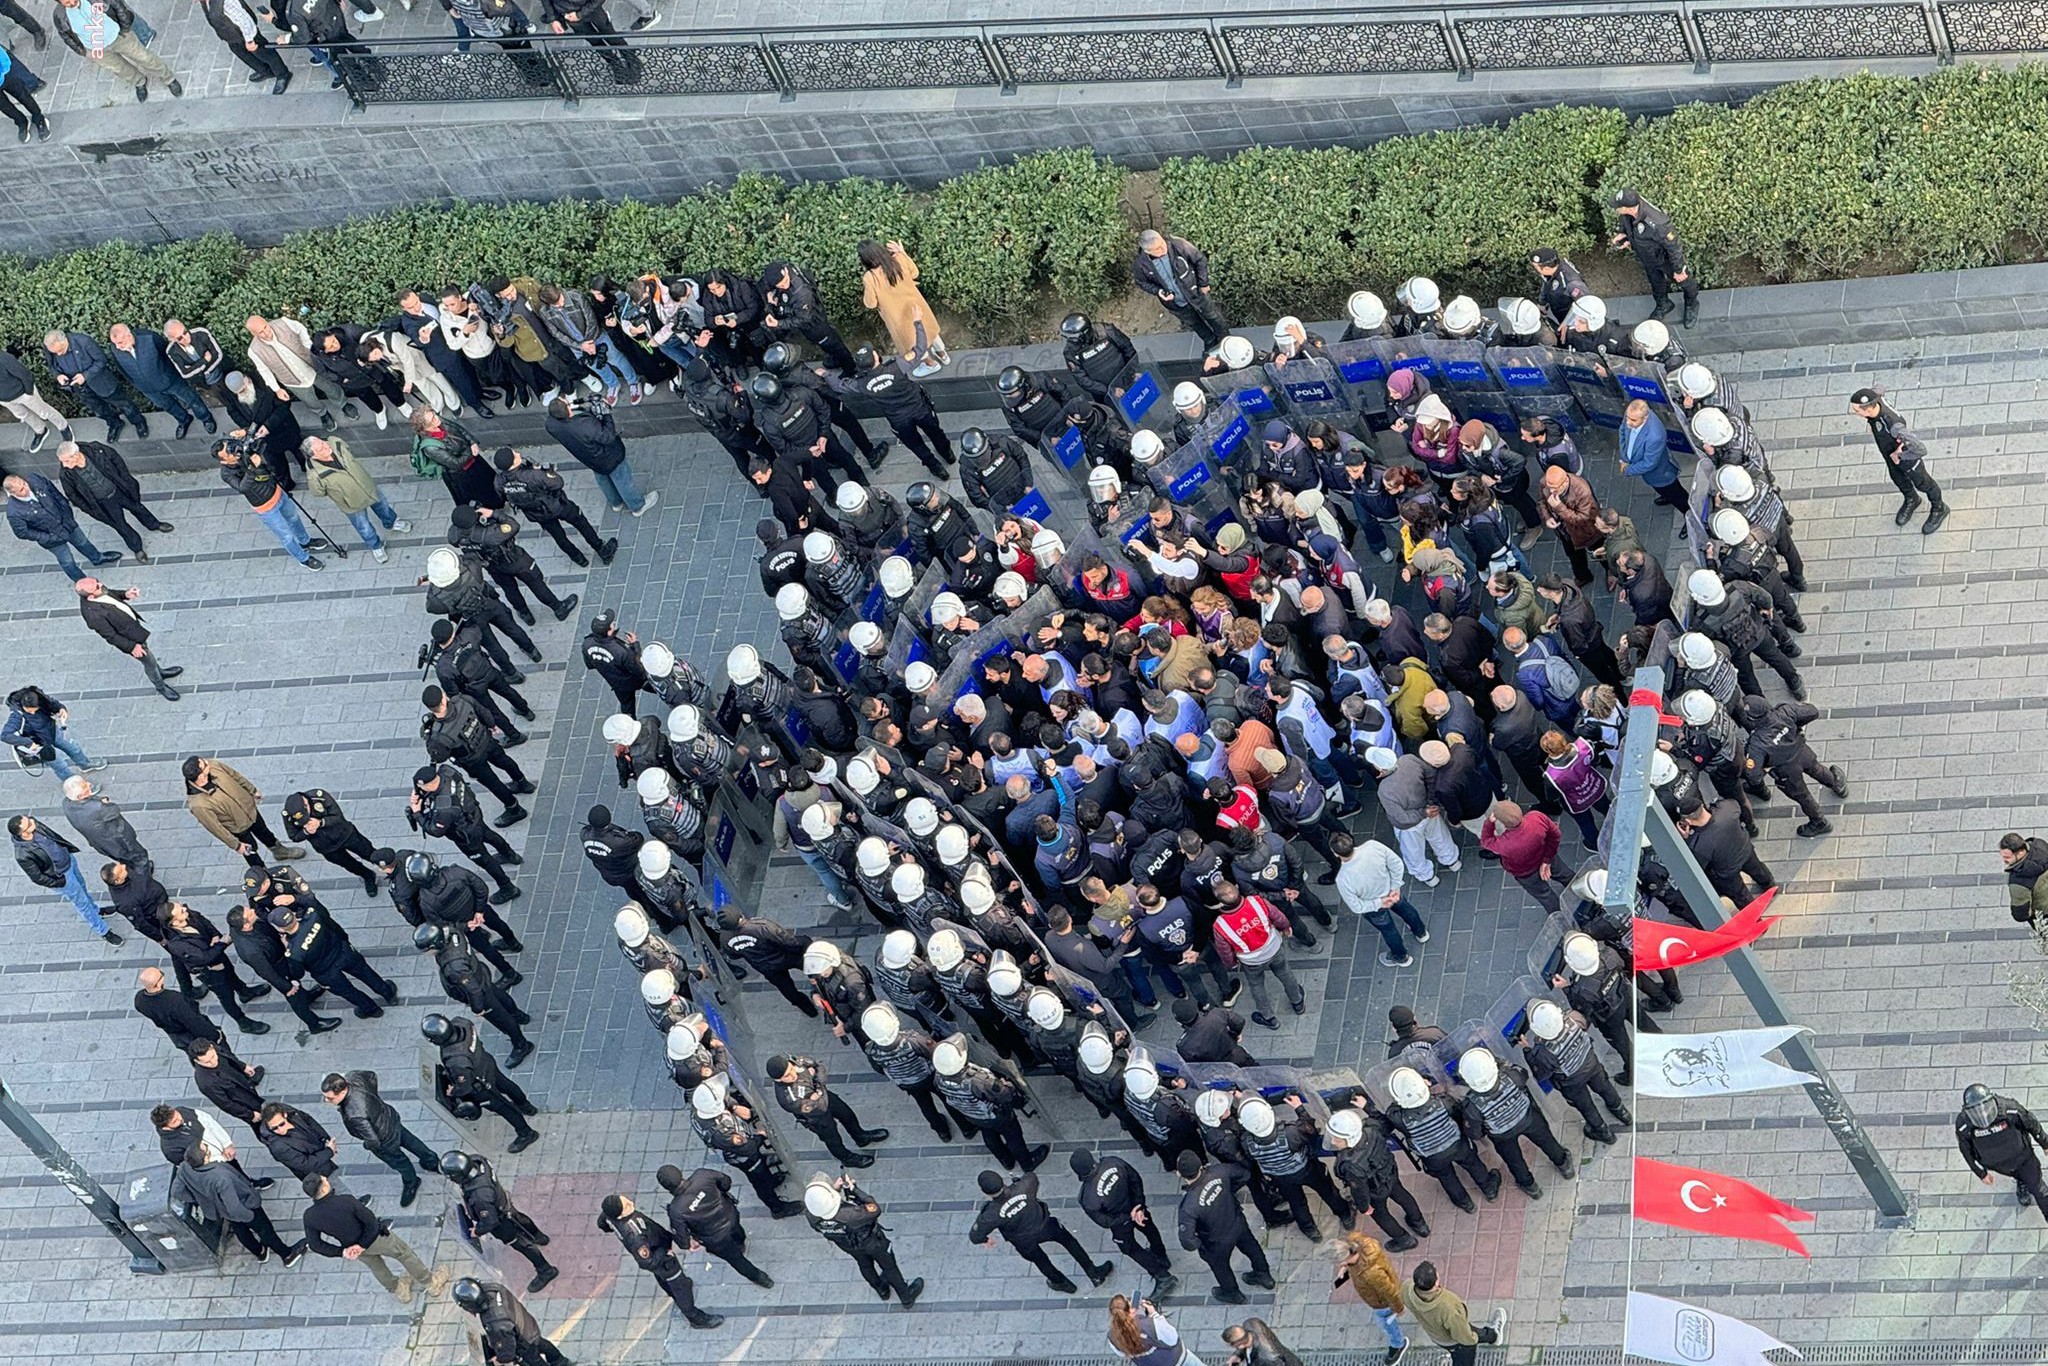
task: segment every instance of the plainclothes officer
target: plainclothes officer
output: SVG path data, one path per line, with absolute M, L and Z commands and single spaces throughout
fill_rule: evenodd
M 354 824 L 348 820 L 338 800 L 329 792 L 316 788 L 293 793 L 284 800 L 283 821 L 291 834 L 304 840 L 326 860 L 363 881 L 366 894 L 374 898 L 378 892 L 376 872 L 361 861 L 374 856 L 375 848 Z
M 937 1045 L 930 1035 L 918 1029 L 904 1025 L 896 1010 L 885 1002 L 869 1006 L 862 1017 L 861 1045 L 873 1067 L 911 1097 L 939 1140 L 950 1142 L 954 1135 L 935 1090 L 936 1074 L 930 1061 Z
M 1385 1246 L 1392 1252 L 1415 1248 L 1418 1238 L 1429 1236 L 1431 1229 L 1418 1202 L 1405 1186 L 1388 1144 L 1389 1130 L 1385 1120 L 1367 1111 L 1364 1091 L 1358 1088 L 1349 1098 L 1349 1103 L 1335 1103 L 1323 1131 L 1336 1156 L 1333 1168 L 1357 1208 L 1371 1216 L 1386 1236 Z M 1402 1219 L 1396 1220 L 1393 1206 L 1399 1206 Z
M 1781 792 L 1795 802 L 1808 818 L 1794 833 L 1809 838 L 1828 833 L 1833 827 L 1820 810 L 1806 779 L 1812 776 L 1845 801 L 1849 792 L 1840 766 L 1823 766 L 1805 737 L 1803 726 L 1820 718 L 1820 710 L 1803 701 L 1772 704 L 1754 695 L 1742 698 L 1735 717 L 1748 732 L 1745 766 L 1752 775 L 1767 772 Z
M 1164 1300 L 1178 1287 L 1156 1218 L 1147 1205 L 1141 1176 L 1128 1162 L 1113 1156 L 1099 1157 L 1087 1149 L 1078 1149 L 1070 1155 L 1070 1168 L 1080 1181 L 1079 1200 L 1084 1213 L 1099 1226 L 1109 1230 L 1117 1249 L 1153 1278 L 1151 1299 Z
M 1481 1133 L 1488 1137 L 1520 1189 L 1532 1199 L 1541 1198 L 1542 1192 L 1520 1148 L 1525 1138 L 1535 1146 L 1568 1181 L 1577 1175 L 1569 1153 L 1560 1145 L 1528 1084 L 1527 1072 L 1502 1060 L 1487 1047 L 1477 1046 L 1466 1050 L 1458 1060 L 1458 1077 L 1467 1090 L 1463 1103 L 1468 1138 L 1475 1142 Z
M 485 646 L 482 629 L 473 622 L 460 622 L 442 617 L 430 626 L 430 643 L 421 647 L 421 665 L 431 665 L 435 678 L 446 691 L 471 699 L 489 724 L 503 733 L 505 740 L 518 743 L 524 738 L 506 710 L 529 722 L 535 717 L 531 705 L 514 685 L 525 680 L 525 674 L 504 669 Z
M 522 976 L 503 955 L 524 951 L 522 940 L 491 904 L 483 878 L 463 867 L 441 865 L 430 853 L 414 852 L 407 854 L 402 871 L 415 917 L 408 920 L 416 926 L 431 923 L 463 931 L 477 955 L 493 965 L 508 984 L 516 984 Z
M 893 1290 L 901 1306 L 911 1308 L 926 1286 L 922 1277 L 906 1284 L 881 1221 L 883 1207 L 859 1188 L 851 1177 L 843 1175 L 836 1180 L 819 1173 L 807 1185 L 803 1202 L 807 1220 L 813 1230 L 854 1259 L 861 1274 L 883 1301 L 889 1299 Z
M 229 938 L 237 954 L 254 975 L 279 992 L 281 998 L 306 1027 L 309 1035 L 324 1033 L 340 1027 L 340 1018 L 319 1016 L 314 1004 L 327 990 L 316 982 L 306 983 L 304 965 L 292 963 L 283 939 L 254 908 L 242 904 L 229 911 Z
M 958 1040 L 948 1039 L 936 1044 L 932 1058 L 936 1088 L 960 1122 L 962 1129 L 978 1133 L 992 1156 L 1008 1169 L 1036 1170 L 1050 1152 L 1049 1145 L 1030 1146 L 1025 1137 L 1017 1114 L 1026 1100 L 1020 1087 L 1013 1080 L 969 1060 L 965 1046 Z
M 616 612 L 605 608 L 591 619 L 589 630 L 580 645 L 581 656 L 587 669 L 597 673 L 614 692 L 620 710 L 629 713 L 635 712 L 639 694 L 649 688 L 649 677 L 640 660 L 638 639 L 634 632 L 618 630 Z
M 254 1035 L 268 1033 L 269 1026 L 248 1016 L 242 1003 L 269 994 L 270 986 L 243 982 L 225 950 L 229 941 L 208 919 L 181 902 L 173 902 L 167 912 L 165 947 L 174 964 L 183 968 L 196 981 L 209 987 L 228 1015 L 243 1032 Z
M 164 1033 L 174 1047 L 183 1053 L 194 1041 L 205 1040 L 226 1051 L 229 1059 L 234 1059 L 225 1034 L 199 1007 L 193 996 L 181 991 L 167 991 L 162 970 L 149 965 L 138 972 L 138 990 L 133 998 L 133 1010 Z
M 1249 1096 L 1236 1107 L 1246 1155 L 1287 1205 L 1299 1229 L 1312 1240 L 1320 1240 L 1320 1232 L 1307 1200 L 1307 1192 L 1313 1190 L 1346 1227 L 1356 1218 L 1352 1206 L 1334 1184 L 1319 1152 L 1317 1131 L 1312 1118 L 1303 1111 L 1300 1097 L 1288 1094 L 1284 1102 L 1289 1112 L 1283 1115 L 1261 1096 Z
M 1895 516 L 1895 525 L 1905 526 L 1919 507 L 1924 493 L 1931 508 L 1922 527 L 1922 535 L 1931 535 L 1946 521 L 1950 510 L 1937 483 L 1926 468 L 1926 445 L 1912 432 L 1906 420 L 1884 401 L 1884 389 L 1869 386 L 1858 390 L 1850 397 L 1851 410 L 1866 421 L 1880 453 L 1884 458 L 1886 472 L 1903 497 Z
M 1700 285 L 1695 274 L 1688 268 L 1687 254 L 1667 213 L 1632 189 L 1623 189 L 1614 196 L 1613 206 L 1621 218 L 1620 230 L 1611 237 L 1613 246 L 1627 246 L 1634 252 L 1655 300 L 1652 316 L 1660 319 L 1674 310 L 1669 295 L 1671 284 L 1679 285 L 1685 301 L 1680 325 L 1690 327 L 1697 317 Z
M 818 1002 L 797 978 L 804 972 L 804 959 L 814 941 L 809 935 L 788 929 L 770 917 L 742 915 L 736 907 L 728 906 L 719 913 L 718 926 L 722 936 L 721 948 L 729 955 L 742 959 L 803 1014 L 814 1019 L 819 1014 Z
M 459 695 L 450 697 L 439 685 L 427 685 L 420 698 L 428 714 L 422 720 L 420 730 L 430 763 L 438 765 L 452 762 L 499 798 L 506 808 L 494 823 L 503 829 L 526 818 L 527 812 L 517 798 L 537 790 L 502 746 L 472 702 Z M 502 779 L 493 769 L 503 771 Z
M 614 1233 L 637 1267 L 650 1273 L 693 1328 L 713 1329 L 724 1323 L 724 1317 L 698 1309 L 692 1284 L 675 1252 L 677 1238 L 655 1218 L 639 1210 L 629 1197 L 614 1193 L 603 1200 L 597 1222 L 598 1229 Z
M 525 1257 L 536 1269 L 527 1287 L 529 1293 L 538 1293 L 561 1274 L 539 1250 L 552 1240 L 530 1217 L 518 1209 L 495 1175 L 488 1161 L 482 1157 L 454 1150 L 441 1154 L 438 1170 L 458 1187 L 460 1204 L 472 1234 L 477 1238 L 495 1237 Z
M 745 1256 L 746 1235 L 736 1200 L 731 1195 L 731 1179 L 723 1172 L 701 1167 L 686 1177 L 677 1166 L 663 1165 L 656 1174 L 657 1183 L 670 1193 L 667 1215 L 676 1234 L 694 1248 L 702 1247 L 708 1254 L 726 1262 L 747 1279 L 765 1288 L 773 1288 L 774 1279 Z M 792 1202 L 789 1215 L 802 1208 Z
M 275 1101 L 264 1104 L 259 1113 L 258 1136 L 267 1152 L 296 1178 L 303 1180 L 309 1176 L 333 1177 L 337 1175 L 338 1144 L 318 1121 L 297 1107 Z
M 1217 1283 L 1213 1295 L 1220 1302 L 1235 1304 L 1247 1302 L 1232 1267 L 1232 1253 L 1242 1253 L 1251 1267 L 1243 1279 L 1255 1286 L 1268 1290 L 1277 1288 L 1265 1254 L 1244 1216 L 1239 1194 L 1249 1178 L 1241 1168 L 1229 1163 L 1204 1163 L 1193 1151 L 1182 1151 L 1175 1166 L 1184 1188 L 1179 1208 L 1178 1233 L 1182 1248 L 1196 1252 L 1211 1270 Z
M 524 862 L 509 843 L 485 822 L 478 802 L 464 777 L 450 764 L 435 764 L 416 769 L 407 813 L 409 824 L 422 833 L 447 839 L 488 874 L 499 889 L 489 900 L 502 906 L 522 895 L 504 868 Z
M 516 540 L 521 529 L 516 519 L 503 510 L 461 506 L 452 510 L 448 540 L 455 548 L 475 554 L 521 621 L 530 626 L 536 621 L 522 588 L 555 614 L 557 621 L 565 621 L 579 603 L 578 593 L 561 599 L 554 593 L 532 555 Z
M 1437 1179 L 1455 1206 L 1470 1213 L 1476 1207 L 1457 1172 L 1462 1166 L 1489 1203 L 1497 1199 L 1501 1183 L 1500 1174 L 1487 1166 L 1464 1134 L 1455 1111 L 1446 1099 L 1433 1093 L 1428 1081 L 1414 1067 L 1396 1067 L 1387 1080 L 1391 1103 L 1385 1115 L 1402 1142 L 1422 1167 Z
M 533 1053 L 535 1046 L 522 1029 L 532 1018 L 512 1000 L 508 987 L 523 978 L 501 979 L 474 954 L 463 931 L 431 923 L 416 928 L 413 939 L 417 948 L 434 954 L 441 983 L 450 1000 L 479 1016 L 506 1035 L 513 1045 L 506 1067 L 515 1069 Z
M 1717 572 L 1705 568 L 1692 571 L 1686 583 L 1694 603 L 1693 624 L 1697 631 L 1724 645 L 1745 694 L 1760 695 L 1762 691 L 1753 660 L 1760 659 L 1776 671 L 1794 697 L 1804 700 L 1806 692 L 1802 677 L 1791 661 L 1803 652 L 1787 635 L 1781 643 L 1772 600 L 1765 590 L 1751 583 L 1724 581 Z
M 777 1102 L 820 1141 L 835 1158 L 849 1167 L 863 1168 L 873 1164 L 873 1155 L 849 1150 L 839 1136 L 840 1129 L 857 1145 L 874 1145 L 889 1138 L 888 1128 L 867 1129 L 844 1099 L 827 1089 L 824 1067 L 815 1060 L 804 1056 L 775 1055 L 767 1060 L 764 1073 L 774 1084 Z
M 285 1266 L 294 1266 L 306 1253 L 305 1241 L 284 1244 L 263 1205 L 260 1191 L 242 1169 L 205 1142 L 193 1143 L 173 1172 L 170 1188 L 171 1200 L 178 1206 L 194 1206 L 206 1217 L 230 1226 L 243 1247 L 259 1261 L 267 1261 L 273 1252 L 280 1255 Z
M 377 1074 L 369 1070 L 356 1070 L 345 1073 L 329 1073 L 320 1084 L 323 1098 L 338 1108 L 345 1129 L 364 1144 L 368 1152 L 400 1175 L 402 1186 L 401 1207 L 410 1207 L 417 1195 L 420 1178 L 407 1154 L 431 1170 L 438 1170 L 439 1155 L 407 1127 L 398 1111 L 380 1095 Z
M 503 1285 L 494 1282 L 486 1284 L 468 1276 L 455 1281 L 450 1294 L 454 1304 L 479 1318 L 487 1361 L 493 1366 L 575 1366 L 546 1336 L 530 1313 Z
M 288 961 L 352 1004 L 357 1018 L 377 1018 L 383 1009 L 354 983 L 359 982 L 381 995 L 385 1007 L 399 1004 L 398 988 L 369 965 L 342 929 L 318 903 L 292 898 L 292 904 L 278 904 L 268 912 L 267 921 L 284 938 Z M 245 876 L 245 889 L 255 907 L 259 890 L 250 886 L 251 881 L 263 875 L 255 869 Z
M 567 493 L 563 478 L 553 466 L 532 462 L 511 446 L 497 448 L 492 460 L 497 472 L 495 484 L 502 506 L 509 506 L 546 531 L 568 559 L 581 568 L 590 562 L 571 542 L 564 524 L 579 531 L 601 563 L 611 564 L 618 547 L 617 537 L 601 538 L 587 516 Z
M 885 358 L 873 347 L 864 345 L 855 349 L 855 374 L 848 379 L 827 376 L 827 383 L 841 393 L 859 393 L 871 401 L 907 450 L 911 450 L 935 477 L 945 478 L 955 460 L 952 444 L 937 416 L 927 389 L 912 376 L 911 368 L 901 358 Z
M 231 1054 L 224 1055 L 212 1041 L 196 1037 L 186 1045 L 185 1052 L 193 1067 L 195 1085 L 201 1094 L 227 1114 L 248 1124 L 261 1140 L 261 1112 L 266 1101 L 257 1089 L 266 1073 L 264 1068 L 243 1063 Z
M 473 1023 L 461 1017 L 451 1018 L 437 1012 L 426 1015 L 421 1022 L 422 1036 L 440 1050 L 440 1065 L 447 1100 L 465 1102 L 493 1111 L 510 1124 L 515 1136 L 507 1151 L 517 1154 L 539 1141 L 540 1135 L 527 1120 L 539 1112 L 522 1089 L 500 1070 L 494 1057 L 483 1047 Z
M 1113 1262 L 1094 1262 L 1072 1233 L 1038 1197 L 1039 1182 L 1035 1173 L 1028 1172 L 1006 1183 L 1001 1173 L 984 1169 L 976 1180 L 986 1200 L 969 1231 L 969 1241 L 991 1248 L 998 1233 L 1020 1256 L 1043 1274 L 1049 1287 L 1066 1294 L 1078 1293 L 1078 1286 L 1052 1263 L 1044 1245 L 1053 1242 L 1064 1248 L 1095 1286 L 1100 1286 L 1115 1270 Z
M 2019 1204 L 2033 1203 L 2048 1220 L 2048 1186 L 2044 1186 L 2039 1148 L 2048 1147 L 2048 1136 L 2032 1112 L 2015 1100 L 1993 1093 L 1983 1084 L 1972 1084 L 1964 1090 L 1962 1108 L 1954 1122 L 1958 1146 L 1970 1169 L 1987 1185 L 1994 1184 L 1994 1173 L 2015 1178 Z
M 392 1232 L 390 1220 L 381 1219 L 363 1200 L 335 1189 L 329 1174 L 309 1173 L 302 1178 L 302 1189 L 311 1202 L 302 1215 L 306 1244 L 311 1251 L 324 1257 L 354 1261 L 366 1267 L 381 1286 L 406 1305 L 412 1303 L 418 1286 L 425 1286 L 430 1295 L 439 1294 L 449 1283 L 448 1271 L 432 1272 L 411 1246 Z M 396 1259 L 404 1274 L 394 1274 L 385 1259 Z

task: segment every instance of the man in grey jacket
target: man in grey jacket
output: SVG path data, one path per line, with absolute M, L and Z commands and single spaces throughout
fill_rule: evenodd
M 233 1164 L 222 1160 L 207 1143 L 195 1143 L 173 1174 L 170 1193 L 173 1201 L 191 1204 L 208 1217 L 226 1223 L 248 1252 L 259 1261 L 267 1261 L 273 1252 L 280 1254 L 286 1266 L 294 1266 L 307 1251 L 304 1239 L 289 1245 L 282 1242 L 251 1179 Z
M 1367 750 L 1365 760 L 1379 777 L 1378 796 L 1384 811 L 1395 830 L 1400 854 L 1410 876 L 1423 886 L 1433 887 L 1438 884 L 1437 867 L 1430 862 L 1432 852 L 1443 871 L 1456 872 L 1460 866 L 1457 845 L 1430 792 L 1429 770 L 1415 754 L 1401 754 L 1381 746 Z
M 153 864 L 151 857 L 118 805 L 98 791 L 90 780 L 79 774 L 65 780 L 63 808 L 66 818 L 94 850 L 110 860 L 128 865 L 131 869 L 148 870 Z

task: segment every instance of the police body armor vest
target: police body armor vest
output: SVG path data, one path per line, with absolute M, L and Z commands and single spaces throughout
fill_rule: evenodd
M 711 690 L 708 681 L 686 661 L 678 658 L 667 678 L 652 678 L 650 683 L 657 695 L 666 705 L 673 706 L 684 704 L 700 705 L 709 698 Z
M 978 971 L 979 965 L 964 960 L 952 970 L 935 970 L 942 987 L 948 996 L 970 1012 L 977 1013 L 987 1010 L 991 1004 L 985 974 Z
M 1270 1177 L 1283 1179 L 1295 1176 L 1306 1170 L 1308 1159 L 1306 1146 L 1289 1142 L 1288 1127 L 1276 1118 L 1276 1128 L 1264 1137 L 1253 1136 L 1249 1131 L 1241 1131 L 1241 1143 L 1261 1172 Z
M 1127 1107 L 1154 1142 L 1164 1143 L 1170 1141 L 1174 1131 L 1172 1103 L 1163 1089 L 1142 1100 L 1127 1087 L 1124 1098 Z
M 1739 697 L 1739 678 L 1731 662 L 1717 656 L 1715 663 L 1707 670 L 1694 670 L 1680 662 L 1675 665 L 1676 677 L 1673 690 L 1674 694 L 1694 689 L 1708 692 L 1724 709 Z
M 934 1078 L 936 1074 L 931 1062 L 919 1048 L 900 1037 L 893 1043 L 885 1046 L 870 1042 L 867 1047 L 868 1055 L 891 1081 L 900 1087 L 908 1088 L 920 1085 Z
M 1469 1091 L 1466 1102 L 1477 1110 L 1489 1135 L 1499 1136 L 1512 1132 L 1529 1117 L 1532 1102 L 1527 1091 L 1503 1074 L 1493 1090 L 1487 1092 Z
M 962 1072 L 951 1077 L 933 1072 L 935 1088 L 958 1114 L 978 1124 L 992 1124 L 999 1119 L 999 1107 L 988 1098 L 984 1088 L 974 1085 L 976 1072 L 988 1074 L 976 1064 L 969 1064 Z
M 1439 1097 L 1432 1096 L 1420 1107 L 1412 1108 L 1393 1106 L 1388 1111 L 1388 1117 L 1403 1133 L 1418 1156 L 1424 1158 L 1437 1156 L 1453 1149 L 1462 1141 L 1462 1132 L 1447 1103 Z
M 1568 1018 L 1562 1033 L 1554 1040 L 1532 1040 L 1531 1051 L 1557 1076 L 1568 1079 L 1575 1078 L 1594 1060 L 1591 1033 L 1583 1026 Z

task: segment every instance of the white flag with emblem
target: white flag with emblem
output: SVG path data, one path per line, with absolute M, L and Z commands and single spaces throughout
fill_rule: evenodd
M 1764 1352 L 1783 1349 L 1796 1358 L 1801 1353 L 1742 1320 L 1655 1295 L 1631 1291 L 1627 1297 L 1626 1353 L 1675 1366 L 1774 1366 Z
M 1636 1039 L 1635 1089 L 1639 1095 L 1658 1097 L 1712 1096 L 1783 1088 L 1817 1082 L 1817 1078 L 1785 1066 L 1764 1056 L 1804 1030 L 1797 1025 L 1704 1034 L 1638 1033 Z

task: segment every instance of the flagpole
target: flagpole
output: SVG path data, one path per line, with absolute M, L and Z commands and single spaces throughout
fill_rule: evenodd
M 1721 899 L 1655 794 L 1649 777 L 1650 757 L 1656 748 L 1665 680 L 1660 668 L 1644 667 L 1636 672 L 1623 750 L 1615 770 L 1616 798 L 1612 817 L 1606 905 L 1619 909 L 1635 907 L 1642 835 L 1647 834 L 1649 843 L 1703 928 L 1714 931 L 1728 922 Z M 1795 1033 L 1779 1050 L 1789 1065 L 1817 1079 L 1803 1087 L 1872 1199 L 1879 1228 L 1904 1227 L 1912 1221 L 1912 1205 L 1809 1040 L 1809 1033 Z M 1722 958 L 1765 1026 L 1797 1025 L 1750 947 L 1743 946 Z

